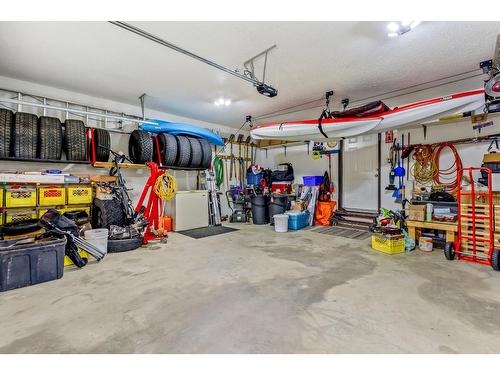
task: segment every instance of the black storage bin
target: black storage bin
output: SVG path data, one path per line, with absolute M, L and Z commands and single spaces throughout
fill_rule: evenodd
M 5 291 L 58 279 L 63 276 L 66 239 L 56 239 L 29 244 L 16 246 L 2 250 L 0 247 L 0 291 Z

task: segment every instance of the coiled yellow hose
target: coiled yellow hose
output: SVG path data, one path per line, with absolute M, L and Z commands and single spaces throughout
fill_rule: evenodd
M 175 177 L 166 171 L 162 175 L 158 177 L 156 181 L 154 186 L 154 190 L 157 196 L 161 199 L 165 201 L 171 200 L 175 197 L 177 190 L 177 183 Z

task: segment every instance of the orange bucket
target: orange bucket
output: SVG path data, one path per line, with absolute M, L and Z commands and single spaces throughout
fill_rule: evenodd
M 168 232 L 171 232 L 172 230 L 172 221 L 171 217 L 163 217 L 163 229 Z

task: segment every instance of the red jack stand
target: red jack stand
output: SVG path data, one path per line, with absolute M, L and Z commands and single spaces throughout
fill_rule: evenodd
M 166 231 L 163 231 L 163 224 L 161 216 L 162 211 L 162 201 L 156 194 L 154 190 L 154 186 L 157 180 L 164 172 L 159 169 L 159 164 L 152 162 L 148 162 L 147 165 L 150 169 L 150 176 L 146 183 L 143 191 L 136 207 L 136 212 L 139 212 L 143 206 L 144 201 L 149 192 L 148 201 L 144 213 L 145 218 L 149 222 L 144 235 L 144 244 L 147 244 L 149 240 L 168 238 Z M 157 230 L 161 230 L 158 234 Z

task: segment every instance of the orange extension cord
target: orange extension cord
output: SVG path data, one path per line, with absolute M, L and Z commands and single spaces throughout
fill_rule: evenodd
M 442 143 L 434 149 L 434 163 L 436 167 L 437 172 L 434 177 L 434 181 L 436 185 L 440 185 L 445 187 L 446 191 L 450 192 L 454 196 L 456 196 L 459 184 L 458 177 L 458 170 L 462 169 L 463 165 L 460 157 L 454 145 L 450 143 Z M 444 169 L 440 169 L 439 165 L 439 161 L 442 150 L 448 147 L 454 155 L 455 159 L 454 163 L 448 168 Z

